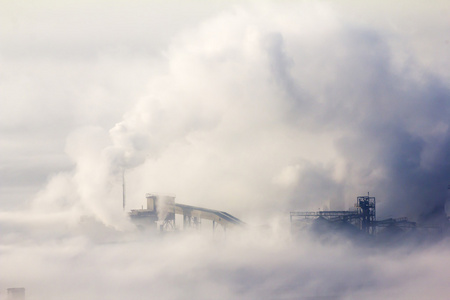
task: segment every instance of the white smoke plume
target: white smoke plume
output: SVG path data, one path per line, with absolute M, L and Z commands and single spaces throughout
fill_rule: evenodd
M 245 200 L 245 209 L 272 210 L 274 201 L 280 209 L 302 208 L 309 209 L 324 206 L 344 208 L 352 204 L 356 195 L 370 191 L 381 199 L 381 214 L 417 216 L 444 210 L 449 167 L 446 161 L 449 138 L 448 128 L 449 92 L 447 85 L 409 56 L 398 58 L 395 37 L 384 38 L 387 33 L 370 28 L 353 26 L 326 5 L 298 5 L 295 10 L 276 7 L 282 18 L 267 18 L 267 7 L 246 10 L 238 9 L 223 14 L 178 37 L 166 53 L 168 64 L 167 73 L 150 81 L 149 90 L 151 96 L 146 98 L 111 131 L 115 145 L 124 150 L 122 160 L 134 166 L 146 162 L 136 172 L 133 182 L 142 178 L 155 189 L 174 190 L 187 199 L 205 204 L 215 200 L 237 211 Z
M 181 200 L 203 205 L 220 204 L 224 209 L 264 215 L 273 213 L 273 203 L 281 211 L 322 208 L 345 209 L 352 205 L 356 196 L 369 191 L 379 199 L 381 215 L 418 217 L 432 215 L 442 215 L 446 199 L 446 185 L 450 181 L 447 146 L 449 142 L 448 105 L 449 88 L 446 77 L 429 69 L 404 41 L 408 36 L 376 24 L 359 24 L 339 8 L 320 2 L 305 4 L 280 4 L 242 5 L 222 12 L 174 36 L 164 53 L 164 60 L 147 80 L 147 87 L 140 97 L 126 100 L 136 104 L 109 130 L 98 126 L 75 130 L 67 139 L 66 152 L 75 166 L 73 170 L 55 176 L 34 203 L 34 207 L 63 206 L 93 213 L 110 226 L 120 220 L 120 173 L 126 168 L 130 183 L 130 205 L 139 206 L 145 192 L 162 190 L 177 194 Z

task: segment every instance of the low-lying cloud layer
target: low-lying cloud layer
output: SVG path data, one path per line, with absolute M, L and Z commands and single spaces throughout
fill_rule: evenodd
M 12 72 L 1 85 L 10 113 L 2 112 L 1 130 L 12 139 L 1 142 L 11 159 L 2 161 L 2 173 L 9 184 L 2 186 L 2 207 L 16 207 L 5 200 L 5 196 L 20 197 L 28 187 L 31 191 L 48 176 L 48 182 L 28 201 L 21 202 L 22 211 L 0 213 L 2 265 L 6 266 L 8 276 L 1 280 L 2 288 L 23 284 L 31 291 L 30 299 L 126 298 L 159 297 L 166 299 L 198 298 L 203 299 L 299 299 L 313 297 L 337 299 L 430 297 L 439 298 L 449 292 L 440 275 L 447 273 L 447 242 L 410 251 L 407 244 L 386 252 L 380 249 L 370 250 L 340 241 L 325 245 L 306 235 L 295 242 L 288 235 L 287 213 L 292 210 L 349 209 L 359 195 L 369 192 L 377 198 L 378 218 L 406 217 L 431 224 L 443 222 L 450 180 L 450 73 L 440 66 L 450 65 L 448 56 L 432 56 L 448 48 L 449 25 L 441 26 L 439 11 L 412 6 L 407 11 L 424 22 L 423 27 L 413 26 L 396 5 L 391 12 L 381 3 L 373 13 L 361 6 L 306 1 L 301 3 L 244 3 L 231 6 L 222 3 L 180 8 L 192 13 L 167 26 L 168 37 L 157 33 L 155 19 L 147 20 L 143 14 L 136 15 L 136 25 L 126 13 L 142 9 L 171 10 L 170 5 L 133 4 L 124 12 L 125 28 L 134 34 L 102 35 L 101 26 L 94 26 L 91 34 L 76 35 L 54 31 L 53 26 L 76 28 L 54 16 L 39 26 L 50 25 L 47 36 L 28 42 L 3 32 L 2 39 L 11 43 L 1 48 L 1 60 Z M 176 193 L 177 202 L 227 211 L 249 223 L 264 226 L 264 231 L 255 229 L 216 239 L 200 234 L 149 237 L 136 232 L 122 210 L 121 178 L 124 169 L 127 183 L 127 209 L 142 207 L 145 192 Z M 113 17 L 122 11 L 114 5 L 105 11 L 104 24 L 116 24 Z M 68 20 L 79 20 L 80 15 L 60 5 Z M 62 43 L 57 47 L 43 46 L 47 40 L 57 44 L 61 37 L 74 48 Z M 21 31 L 31 33 L 16 7 Z M 40 51 L 12 51 L 28 43 Z M 102 24 L 102 16 L 88 19 L 90 24 Z M 420 41 L 434 44 L 434 50 L 421 46 Z M 439 4 L 442 12 L 450 9 L 447 4 Z M 100 8 L 82 4 L 96 12 Z M 37 10 L 36 16 L 44 17 L 43 11 Z M 49 162 L 41 167 L 43 157 Z M 391 22 L 380 21 L 383 15 Z M 21 65 L 25 73 L 16 70 Z
M 38 233 L 36 229 L 28 228 L 34 237 L 21 236 L 21 242 L 13 243 L 2 236 L 2 287 L 25 286 L 27 290 L 27 299 L 79 299 L 87 298 L 96 299 L 152 298 L 175 299 L 197 298 L 202 299 L 366 299 L 400 299 L 421 298 L 445 299 L 449 289 L 446 279 L 448 267 L 448 241 L 413 249 L 408 245 L 393 247 L 368 247 L 364 245 L 351 244 L 337 236 L 325 244 L 315 237 L 304 234 L 292 240 L 285 228 L 261 231 L 251 229 L 245 232 L 228 231 L 227 236 L 193 232 L 168 235 L 137 234 L 132 232 L 121 234 L 104 231 L 92 240 L 85 235 L 94 236 L 95 228 L 86 223 L 85 233 L 67 234 L 56 239 Z

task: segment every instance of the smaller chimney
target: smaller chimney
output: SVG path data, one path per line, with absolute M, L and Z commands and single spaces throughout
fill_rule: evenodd
M 125 182 L 125 168 L 123 168 L 122 173 L 122 184 L 123 200 L 123 211 L 125 211 L 126 199 Z

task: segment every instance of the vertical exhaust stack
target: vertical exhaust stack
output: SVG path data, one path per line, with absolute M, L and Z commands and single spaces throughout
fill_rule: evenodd
M 125 188 L 125 169 L 124 167 L 122 174 L 122 180 L 123 196 L 123 211 L 125 211 L 126 198 L 125 195 L 126 195 Z

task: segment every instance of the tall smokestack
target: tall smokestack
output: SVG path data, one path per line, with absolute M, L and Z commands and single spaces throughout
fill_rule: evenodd
M 125 211 L 126 198 L 125 196 L 126 192 L 125 191 L 125 168 L 124 168 L 122 173 L 123 189 L 123 210 Z

